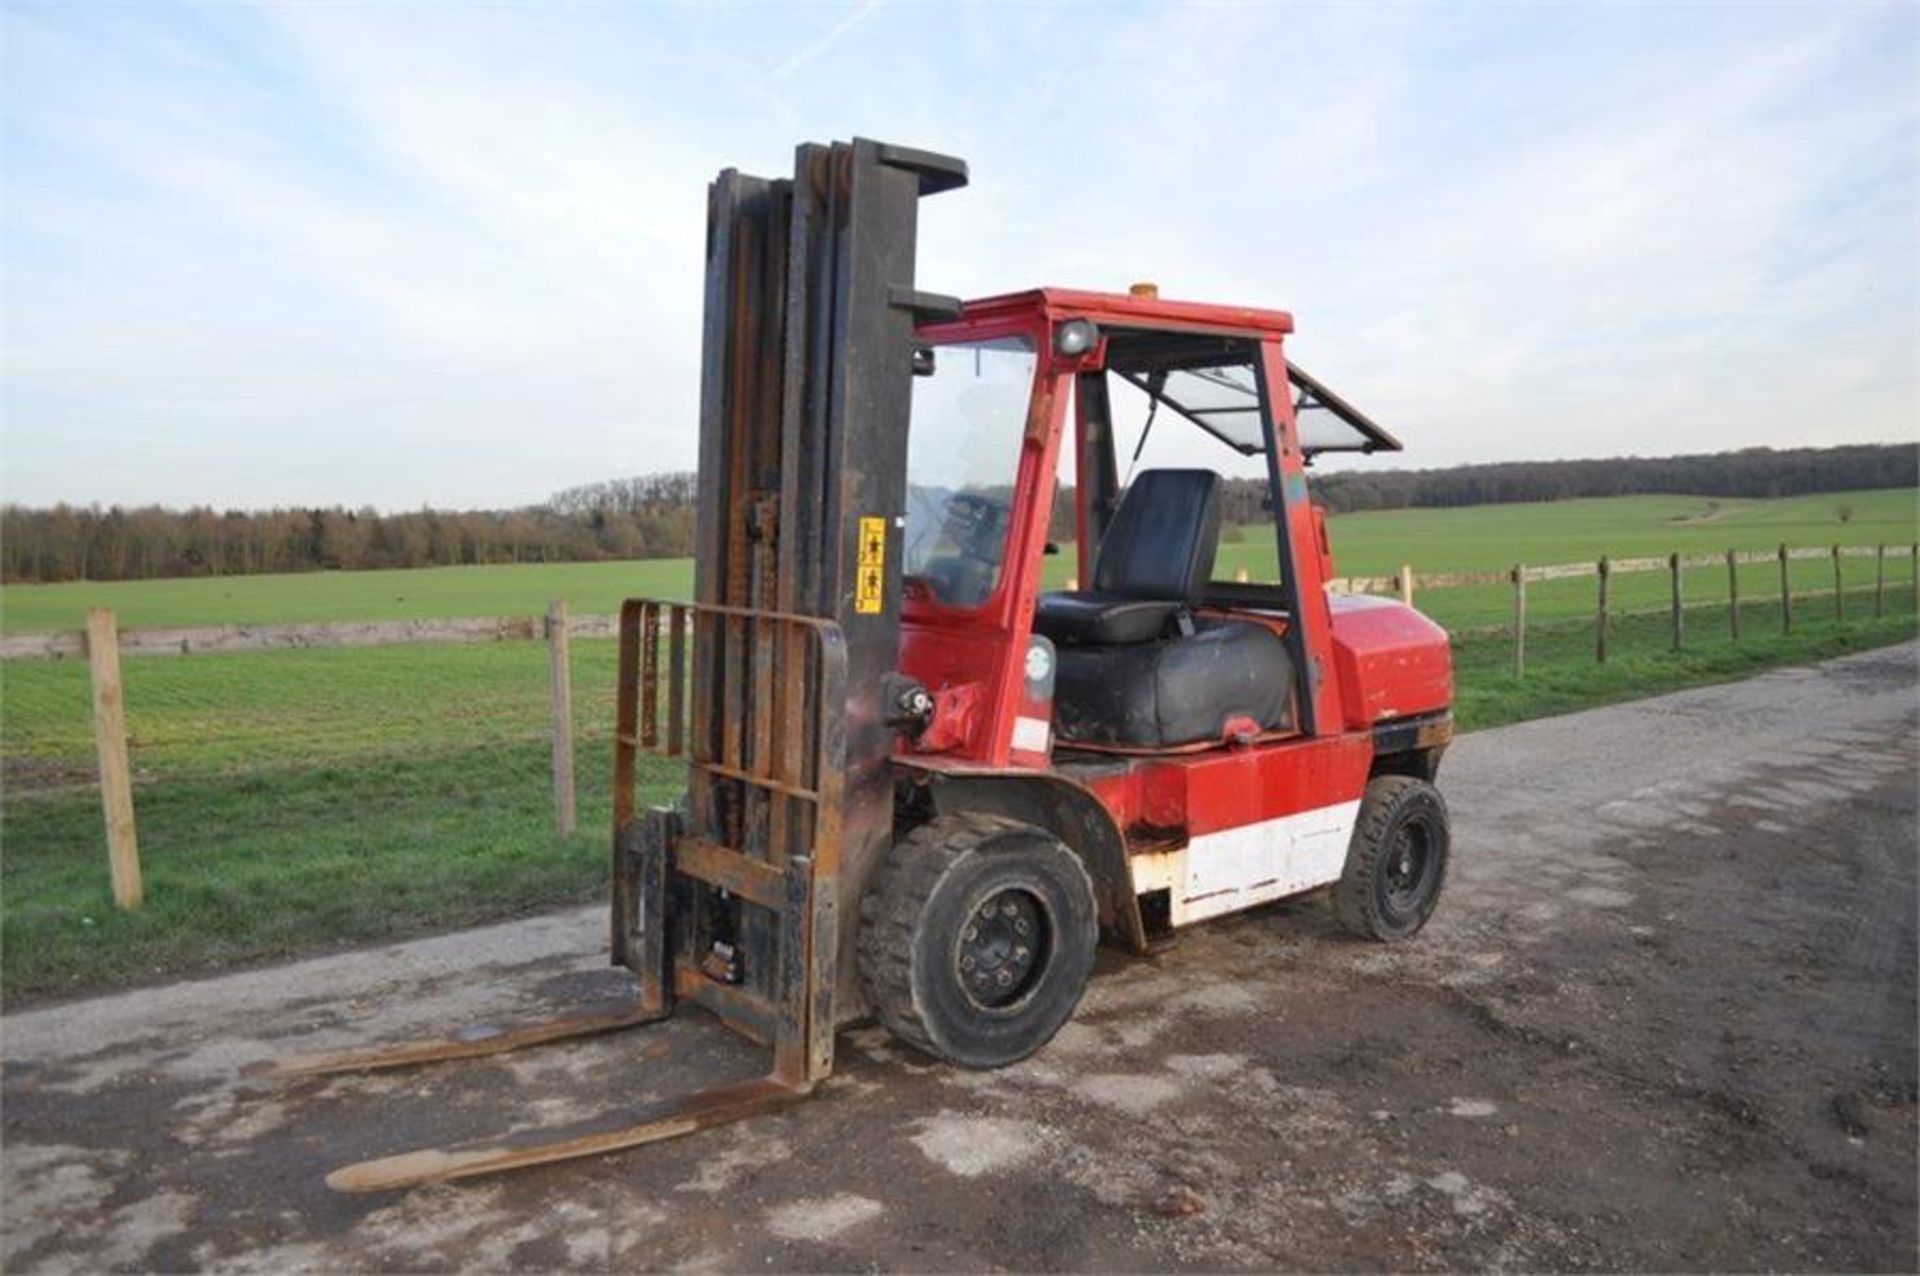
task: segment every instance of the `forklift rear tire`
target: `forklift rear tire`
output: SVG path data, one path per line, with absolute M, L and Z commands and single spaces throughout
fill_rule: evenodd
M 1409 938 L 1425 925 L 1439 900 L 1449 866 L 1450 826 L 1446 804 L 1437 789 L 1425 780 L 1405 775 L 1387 775 L 1374 778 L 1367 786 L 1341 878 L 1333 890 L 1334 911 L 1343 928 L 1358 936 L 1388 943 Z
M 911 831 L 892 847 L 862 902 L 858 957 L 864 988 L 878 1018 L 896 1037 L 943 1061 L 974 1069 L 998 1068 L 1028 1057 L 1047 1043 L 1075 1011 L 1091 974 L 1099 932 L 1092 880 L 1078 857 L 1062 841 L 1036 827 L 994 815 L 943 815 Z

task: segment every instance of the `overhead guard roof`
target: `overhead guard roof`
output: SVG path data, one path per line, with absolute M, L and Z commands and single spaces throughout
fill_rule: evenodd
M 1294 331 L 1293 316 L 1286 311 L 1047 287 L 968 301 L 963 310 L 968 319 L 1038 310 L 1052 317 L 1084 317 L 1104 326 L 1196 330 L 1243 336 L 1287 335 Z M 1287 373 L 1297 395 L 1295 406 L 1304 449 L 1307 453 L 1401 451 L 1400 441 L 1341 396 L 1289 360 Z M 1250 451 L 1240 442 L 1223 436 L 1223 441 L 1243 452 Z M 1205 428 L 1211 428 L 1199 415 L 1191 417 Z M 1189 414 L 1177 404 L 1169 404 L 1184 415 Z
M 965 302 L 965 315 L 971 318 L 997 313 L 1040 309 L 1051 313 L 1083 316 L 1100 323 L 1206 328 L 1217 331 L 1247 334 L 1285 334 L 1294 331 L 1291 312 L 1236 306 L 1231 306 L 1048 287 Z

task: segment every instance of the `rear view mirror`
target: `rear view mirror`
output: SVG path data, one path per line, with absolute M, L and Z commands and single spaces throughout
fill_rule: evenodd
M 917 377 L 929 377 L 935 374 L 935 358 L 933 346 L 915 346 L 912 353 L 912 374 Z

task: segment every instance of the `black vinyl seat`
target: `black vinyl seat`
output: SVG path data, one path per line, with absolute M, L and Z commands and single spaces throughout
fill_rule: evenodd
M 1263 624 L 1193 617 L 1192 611 L 1207 589 L 1220 534 L 1220 476 L 1204 470 L 1155 470 L 1141 474 L 1131 484 L 1097 553 L 1093 591 L 1044 594 L 1036 610 L 1035 629 L 1059 648 L 1053 723 L 1060 743 L 1147 751 L 1224 739 L 1250 724 L 1262 731 L 1292 726 L 1293 672 L 1285 644 Z
M 1054 703 L 1054 733 L 1063 744 L 1150 751 L 1205 742 L 1221 742 L 1250 726 L 1262 732 L 1292 728 L 1292 662 L 1280 637 L 1263 625 L 1243 621 L 1200 619 L 1192 635 L 1131 644 L 1059 648 Z
M 1060 646 L 1148 643 L 1182 629 L 1191 632 L 1189 610 L 1207 587 L 1220 534 L 1220 477 L 1211 471 L 1166 469 L 1143 472 L 1130 484 L 1097 552 L 1092 591 L 1043 594 L 1036 613 L 1034 630 Z

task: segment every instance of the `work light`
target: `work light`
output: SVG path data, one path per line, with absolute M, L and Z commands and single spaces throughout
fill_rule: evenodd
M 1085 319 L 1074 319 L 1063 322 L 1056 328 L 1054 342 L 1056 352 L 1063 356 L 1072 357 L 1084 354 L 1091 350 L 1098 340 L 1098 329 L 1092 321 Z

